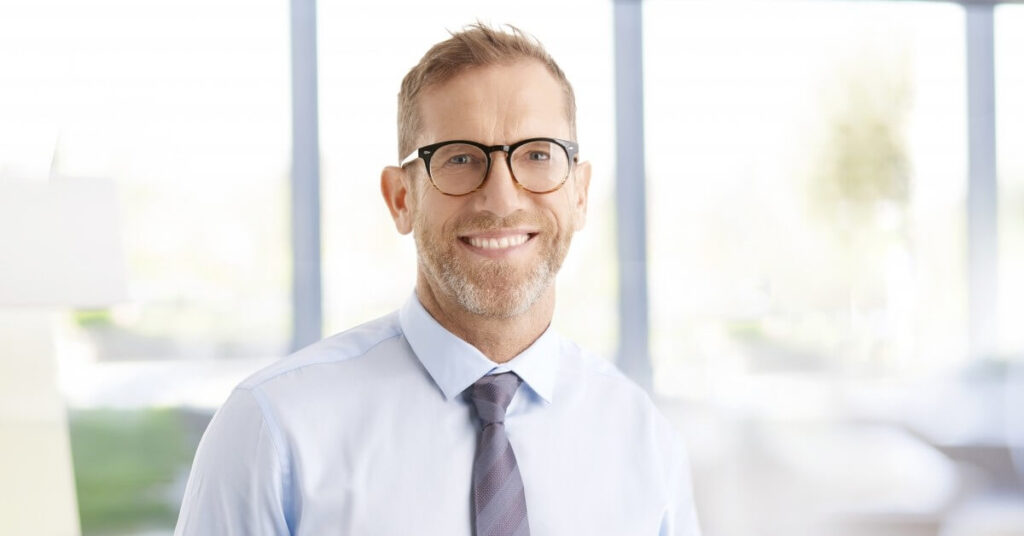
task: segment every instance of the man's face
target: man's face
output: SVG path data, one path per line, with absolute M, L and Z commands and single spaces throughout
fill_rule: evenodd
M 516 186 L 502 152 L 495 152 L 486 182 L 479 191 L 460 197 L 445 196 L 430 185 L 422 160 L 407 167 L 408 179 L 417 183 L 409 192 L 409 210 L 419 258 L 420 276 L 436 295 L 454 301 L 470 313 L 493 318 L 509 318 L 525 313 L 546 292 L 553 292 L 551 284 L 567 253 L 573 233 L 583 226 L 590 165 L 579 164 L 561 189 L 547 194 L 534 194 Z M 531 137 L 571 138 L 562 87 L 538 61 L 522 61 L 514 64 L 474 68 L 443 84 L 429 88 L 418 98 L 423 127 L 419 146 L 448 140 L 472 140 L 488 145 L 509 144 Z

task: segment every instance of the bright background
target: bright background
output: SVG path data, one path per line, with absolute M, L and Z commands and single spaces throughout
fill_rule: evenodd
M 643 3 L 650 318 L 655 397 L 687 438 L 705 535 L 842 534 L 957 535 L 1024 534 L 1024 373 L 1024 271 L 1024 5 L 995 7 L 999 218 L 998 342 L 993 354 L 971 358 L 968 349 L 966 208 L 967 130 L 964 7 L 944 2 L 775 1 L 769 2 L 650 0 Z M 289 222 L 290 104 L 288 3 L 281 0 L 128 1 L 0 0 L 0 180 L 106 177 L 117 183 L 131 299 L 108 309 L 55 313 L 60 384 L 69 406 L 78 497 L 85 535 L 169 534 L 195 445 L 211 413 L 242 377 L 288 352 L 291 308 Z M 322 2 L 318 9 L 325 335 L 396 309 L 412 290 L 416 257 L 411 238 L 397 235 L 377 191 L 380 168 L 396 162 L 395 99 L 400 79 L 430 45 L 473 20 L 515 24 L 540 38 L 576 87 L 582 157 L 593 162 L 590 215 L 558 279 L 557 329 L 611 360 L 619 343 L 615 238 L 613 5 L 608 1 L 440 2 Z

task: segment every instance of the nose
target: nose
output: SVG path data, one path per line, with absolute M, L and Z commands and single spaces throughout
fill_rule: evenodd
M 527 192 L 518 185 L 513 177 L 504 152 L 496 151 L 491 154 L 491 165 L 482 188 L 476 192 L 478 208 L 490 212 L 500 217 L 505 217 L 521 209 L 526 201 Z

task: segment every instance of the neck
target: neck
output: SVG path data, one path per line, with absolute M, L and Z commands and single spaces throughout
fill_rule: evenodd
M 478 315 L 467 311 L 450 297 L 437 292 L 424 279 L 421 273 L 417 280 L 416 291 L 420 302 L 432 317 L 447 330 L 472 345 L 492 361 L 496 363 L 506 363 L 527 348 L 541 336 L 551 322 L 554 309 L 554 288 L 553 283 L 536 302 L 525 313 L 509 318 L 495 318 Z

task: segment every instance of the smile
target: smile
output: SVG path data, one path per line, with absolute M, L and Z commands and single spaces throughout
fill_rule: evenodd
M 472 246 L 483 249 L 504 249 L 520 245 L 526 242 L 531 237 L 527 234 L 521 234 L 517 235 L 509 236 L 498 238 L 468 237 L 465 240 Z
M 489 233 L 484 233 L 477 235 L 460 237 L 460 241 L 478 251 L 485 254 L 500 254 L 519 247 L 525 244 L 538 234 L 535 232 L 526 232 L 519 231 L 515 232 Z

